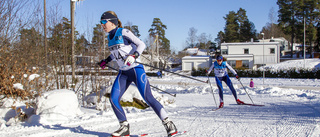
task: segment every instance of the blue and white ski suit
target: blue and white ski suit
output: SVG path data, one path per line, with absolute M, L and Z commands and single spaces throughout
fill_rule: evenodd
M 132 32 L 127 29 L 120 28 L 116 28 L 109 32 L 108 39 L 108 47 L 111 53 L 111 55 L 106 59 L 109 61 L 116 61 L 120 69 L 118 74 L 114 82 L 111 92 L 110 102 L 114 112 L 118 118 L 119 122 L 126 121 L 127 119 L 124 110 L 120 104 L 120 100 L 122 96 L 125 92 L 131 83 L 134 82 L 138 89 L 141 95 L 148 105 L 152 107 L 155 112 L 161 120 L 165 119 L 167 116 L 167 114 L 163 107 L 154 97 L 151 92 L 150 86 L 144 69 L 143 65 L 137 63 L 131 64 L 133 65 L 128 66 L 124 64 L 126 58 L 131 55 L 136 51 L 141 55 L 146 46 L 140 39 L 135 36 Z M 138 62 L 141 59 L 137 58 Z
M 228 75 L 227 69 L 228 69 L 235 75 L 237 75 L 236 71 L 225 61 L 222 62 L 220 66 L 216 60 L 209 69 L 208 71 L 208 75 L 214 68 L 214 71 L 216 83 L 219 89 L 219 92 L 220 102 L 223 102 L 223 89 L 222 82 L 220 81 L 224 81 L 230 89 L 235 99 L 237 100 L 237 95 L 232 83 Z

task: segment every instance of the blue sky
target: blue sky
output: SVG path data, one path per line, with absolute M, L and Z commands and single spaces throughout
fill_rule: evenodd
M 159 1 L 147 0 L 85 0 L 76 6 L 75 23 L 76 21 L 76 30 L 91 40 L 92 34 L 92 29 L 99 21 L 102 13 L 109 10 L 115 11 L 124 25 L 128 22 L 138 26 L 141 35 L 140 38 L 144 41 L 147 39 L 148 31 L 151 27 L 152 22 L 154 18 L 159 18 L 166 26 L 167 24 L 166 36 L 170 41 L 172 50 L 179 51 L 186 47 L 185 43 L 188 36 L 189 28 L 193 27 L 198 30 L 197 35 L 204 33 L 212 35 L 212 41 L 217 37 L 218 32 L 224 30 L 225 22 L 223 18 L 231 11 L 237 12 L 241 7 L 247 11 L 247 15 L 250 21 L 254 23 L 256 31 L 260 32 L 263 26 L 265 26 L 267 22 L 270 22 L 269 17 L 270 10 L 272 7 L 277 14 L 278 9 L 277 0 L 157 0 Z M 60 0 L 61 12 L 64 17 L 70 18 L 70 0 Z M 47 8 L 53 3 L 47 0 Z

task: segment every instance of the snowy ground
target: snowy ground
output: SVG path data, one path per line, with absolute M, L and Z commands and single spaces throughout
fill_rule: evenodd
M 261 104 L 265 105 L 264 107 L 250 106 L 240 106 L 236 104 L 229 90 L 225 89 L 225 107 L 217 111 L 211 111 L 216 106 L 208 84 L 206 85 L 200 84 L 196 87 L 197 82 L 193 82 L 194 85 L 189 86 L 186 84 L 173 84 L 181 78 L 172 76 L 162 79 L 162 81 L 170 81 L 170 79 L 177 79 L 170 84 L 153 84 L 172 93 L 177 93 L 177 98 L 169 97 L 175 100 L 175 103 L 165 106 L 166 109 L 179 130 L 185 130 L 188 132 L 183 136 L 276 136 L 320 136 L 320 93 L 319 80 L 315 79 L 266 79 L 266 81 L 277 81 L 284 86 L 288 85 L 303 86 L 307 83 L 311 87 L 319 87 L 319 89 L 315 90 L 280 88 L 276 86 L 262 86 L 261 80 L 257 80 L 255 89 L 245 86 L 255 104 Z M 0 136 L 62 136 L 74 137 L 83 136 L 98 136 L 104 137 L 109 135 L 118 128 L 118 123 L 112 111 L 99 111 L 87 108 L 81 108 L 82 114 L 59 124 L 50 125 L 22 123 L 10 126 L 1 125 L 0 132 Z M 132 134 L 148 133 L 152 133 L 152 136 L 165 136 L 165 131 L 159 119 L 151 109 L 141 110 L 126 107 L 128 120 L 130 123 Z M 243 89 L 237 85 L 236 79 L 232 79 L 240 98 L 246 102 L 251 102 Z M 213 87 L 216 99 L 218 97 L 216 85 L 213 83 Z M 248 85 L 249 78 L 242 78 L 244 85 Z M 156 78 L 150 78 L 151 84 L 160 80 Z M 197 77 L 200 79 L 206 79 L 203 77 Z M 212 77 L 210 81 L 215 81 Z M 188 79 L 183 82 L 188 82 Z M 169 96 L 164 94 L 162 96 Z
M 162 96 L 162 99 L 174 100 L 174 104 L 165 104 L 165 108 L 169 114 L 170 118 L 176 125 L 179 130 L 188 132 L 182 136 L 188 137 L 239 136 L 248 136 L 252 137 L 261 136 L 297 136 L 302 137 L 307 136 L 316 137 L 320 136 L 320 79 L 292 79 L 270 78 L 254 78 L 255 85 L 254 89 L 249 87 L 250 78 L 242 78 L 241 81 L 253 100 L 255 104 L 263 104 L 263 107 L 237 105 L 229 89 L 225 88 L 224 95 L 225 107 L 216 111 L 210 111 L 216 107 L 209 85 L 185 78 L 176 76 L 165 76 L 162 80 L 154 77 L 149 78 L 151 84 L 171 93 L 178 94 L 175 98 L 163 93 L 157 94 L 157 90 L 153 91 L 156 96 Z M 16 137 L 20 136 L 35 137 L 45 137 L 49 136 L 62 137 L 93 137 L 95 136 L 104 137 L 108 136 L 120 126 L 112 110 L 100 111 L 90 108 L 85 108 L 81 107 L 79 113 L 75 113 L 73 117 L 56 119 L 60 121 L 54 125 L 47 121 L 41 121 L 29 120 L 29 122 L 24 122 L 6 125 L 4 120 L 0 120 L 0 137 Z M 166 135 L 165 129 L 156 115 L 151 109 L 141 110 L 128 107 L 125 108 L 130 127 L 131 134 L 135 135 L 143 133 L 148 133 L 153 137 L 162 137 Z M 231 78 L 240 99 L 247 103 L 251 102 L 238 80 Z M 210 78 L 216 100 L 218 101 L 217 89 L 214 78 Z M 195 78 L 206 81 L 207 77 L 195 77 Z M 63 99 L 71 104 L 71 100 Z M 54 113 L 46 113 L 53 117 Z M 44 116 L 43 112 L 38 116 Z

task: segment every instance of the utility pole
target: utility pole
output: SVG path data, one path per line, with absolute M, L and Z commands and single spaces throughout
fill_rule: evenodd
M 47 33 L 46 29 L 47 31 L 46 26 L 46 0 L 44 0 L 44 39 L 45 53 L 45 63 L 46 67 L 45 65 L 45 70 L 47 70 L 48 61 L 47 56 Z
M 75 33 L 74 26 L 74 22 L 75 6 L 75 2 L 74 0 L 70 0 L 71 16 L 71 37 L 72 53 L 71 57 L 72 59 L 72 84 L 75 84 L 75 54 L 74 56 L 75 52 L 74 37 Z M 75 85 L 72 85 L 73 89 Z
M 263 84 L 264 86 L 265 78 L 265 58 L 264 55 L 265 57 L 264 52 L 264 33 L 260 33 L 263 35 Z

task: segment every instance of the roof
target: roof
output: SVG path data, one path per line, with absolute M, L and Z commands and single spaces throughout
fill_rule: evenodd
M 211 57 L 209 56 L 186 56 L 182 58 L 182 60 L 187 59 L 205 59 Z
M 226 46 L 226 45 L 231 46 L 235 46 L 250 45 L 280 45 L 280 43 L 278 42 L 240 42 L 242 43 L 238 42 L 240 43 L 221 43 L 221 46 Z

